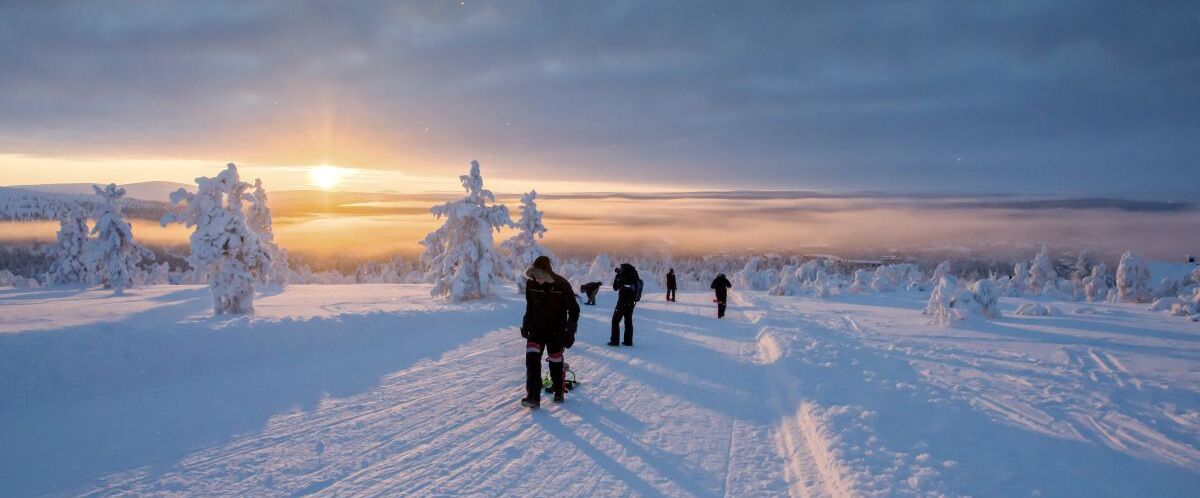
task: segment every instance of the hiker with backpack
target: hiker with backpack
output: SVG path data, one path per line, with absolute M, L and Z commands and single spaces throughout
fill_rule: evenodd
M 718 305 L 718 319 L 723 318 L 726 310 L 727 296 L 727 290 L 733 286 L 723 273 L 717 275 L 710 287 L 715 291 L 715 301 Z
M 635 305 L 641 298 L 643 283 L 634 267 L 628 263 L 624 263 L 614 270 L 616 274 L 613 284 L 613 289 L 618 292 L 618 298 L 613 317 L 609 346 L 617 346 L 621 344 L 632 347 L 633 325 L 633 313 Z M 620 332 L 620 324 L 624 320 L 624 339 L 623 343 L 618 343 Z
M 666 300 L 669 302 L 676 302 L 676 297 L 675 299 L 677 286 L 676 276 L 673 268 L 670 268 L 666 278 L 667 289 L 667 293 Z
M 524 274 L 527 279 L 525 289 L 526 309 L 521 328 L 521 334 L 527 341 L 526 347 L 527 395 L 521 401 L 522 406 L 537 409 L 540 405 L 540 395 L 543 388 L 541 365 L 543 351 L 548 351 L 551 390 L 554 394 L 553 400 L 557 403 L 565 401 L 564 370 L 564 348 L 570 348 L 574 343 L 580 309 L 570 283 L 564 278 L 554 272 L 549 258 L 543 255 L 538 257 Z

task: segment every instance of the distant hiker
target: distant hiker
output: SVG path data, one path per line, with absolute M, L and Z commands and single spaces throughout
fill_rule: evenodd
M 620 322 L 624 320 L 624 338 L 623 345 L 632 346 L 633 326 L 633 313 L 635 305 L 641 298 L 643 283 L 639 277 L 636 269 L 629 263 L 624 263 L 614 270 L 616 274 L 612 288 L 618 292 L 618 298 L 613 317 L 609 346 L 617 346 L 620 332 Z
M 596 305 L 595 299 L 602 284 L 601 282 L 597 281 L 586 283 L 580 286 L 580 291 L 585 294 L 587 298 L 586 305 Z
M 666 298 L 668 302 L 676 302 L 676 295 L 677 285 L 676 276 L 673 268 L 670 268 L 666 278 L 667 290 L 667 296 Z
M 715 292 L 716 299 L 715 301 L 718 305 L 718 318 L 723 318 L 725 314 L 727 301 L 727 295 L 728 289 L 732 287 L 731 283 L 724 274 L 718 274 L 710 286 Z
M 541 369 L 542 350 L 548 350 L 548 358 L 554 402 L 564 402 L 564 348 L 570 348 L 574 343 L 580 309 L 569 282 L 554 272 L 549 257 L 539 256 L 525 273 L 527 279 L 525 292 L 527 305 L 521 328 L 522 337 L 526 338 L 527 396 L 520 401 L 524 407 L 537 408 L 540 404 L 540 395 L 543 388 Z

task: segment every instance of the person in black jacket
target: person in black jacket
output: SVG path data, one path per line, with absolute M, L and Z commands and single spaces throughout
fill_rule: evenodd
M 574 342 L 580 310 L 570 283 L 553 271 L 550 259 L 545 256 L 539 256 L 525 273 L 527 279 L 525 292 L 527 305 L 520 332 L 526 341 L 527 396 L 520 401 L 522 405 L 531 408 L 539 407 L 542 388 L 541 361 L 543 350 L 547 350 L 554 402 L 565 401 L 563 348 L 570 348 Z
M 595 300 L 602 283 L 598 281 L 586 283 L 580 286 L 580 291 L 586 295 L 587 301 L 583 304 L 590 305 L 594 305 L 596 304 Z
M 727 296 L 727 290 L 733 286 L 724 274 L 719 274 L 712 283 L 710 287 L 715 291 L 716 299 L 718 306 L 718 318 L 723 318 L 726 310 Z
M 617 346 L 620 332 L 620 323 L 624 320 L 624 338 L 623 345 L 632 347 L 633 325 L 633 312 L 641 290 L 641 281 L 635 268 L 630 263 L 623 263 L 615 271 L 616 275 L 614 279 L 613 289 L 618 292 L 618 300 L 614 311 L 609 346 Z
M 666 298 L 668 302 L 676 302 L 676 295 L 677 285 L 676 276 L 673 268 L 670 268 L 666 278 L 667 290 L 667 296 Z

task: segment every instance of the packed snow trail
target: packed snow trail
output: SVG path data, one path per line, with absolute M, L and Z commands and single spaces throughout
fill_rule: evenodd
M 919 313 L 920 297 L 819 299 L 774 297 L 734 292 L 727 319 L 717 321 L 709 293 L 680 293 L 678 303 L 659 302 L 649 292 L 635 314 L 634 347 L 606 347 L 614 294 L 601 293 L 598 306 L 583 306 L 577 344 L 566 355 L 583 384 L 558 405 L 545 396 L 540 410 L 521 408 L 524 344 L 515 330 L 524 304 L 511 291 L 492 301 L 454 306 L 428 297 L 428 286 L 297 286 L 256 299 L 257 318 L 208 320 L 206 290 L 175 287 L 140 288 L 119 299 L 98 291 L 23 291 L 0 301 L 0 394 L 29 406 L 0 405 L 0 480 L 12 496 L 777 496 L 810 497 L 891 496 L 1188 496 L 1200 486 L 1198 399 L 1200 334 L 1153 324 L 1114 304 L 1112 317 L 978 321 L 953 329 L 933 327 Z M 87 313 L 46 317 L 66 300 L 87 305 Z M 1121 316 L 1147 327 L 1126 335 Z

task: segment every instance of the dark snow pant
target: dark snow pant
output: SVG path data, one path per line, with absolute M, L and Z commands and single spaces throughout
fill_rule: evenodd
M 564 368 L 563 346 L 560 341 L 551 341 L 547 344 L 542 344 L 531 339 L 527 341 L 526 358 L 527 380 L 526 384 L 527 394 L 527 399 L 535 403 L 540 403 L 540 396 L 543 389 L 541 366 L 542 353 L 545 348 L 549 350 L 548 358 L 552 389 L 555 394 L 563 394 Z
M 586 293 L 587 297 L 587 300 L 585 304 L 590 305 L 594 305 L 596 304 L 595 300 L 598 293 L 598 288 L 589 291 Z
M 617 343 L 619 338 L 620 328 L 620 322 L 624 320 L 624 344 L 631 346 L 633 333 L 633 313 L 635 305 L 631 303 L 629 304 L 619 304 L 615 307 L 612 323 L 610 343 Z
M 676 289 L 667 289 L 667 298 L 666 296 L 667 301 L 672 302 L 676 301 L 675 295 L 676 297 Z
M 726 302 L 724 301 L 719 301 L 718 304 L 718 318 L 722 318 L 725 316 L 726 308 Z

